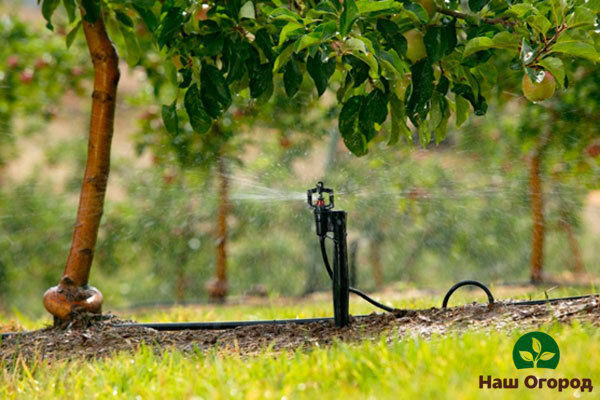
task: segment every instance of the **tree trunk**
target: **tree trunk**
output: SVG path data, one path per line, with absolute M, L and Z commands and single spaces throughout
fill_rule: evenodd
M 380 289 L 383 285 L 383 280 L 381 262 L 381 243 L 378 238 L 370 239 L 370 256 L 373 275 L 374 282 L 377 289 Z
M 94 24 L 83 20 L 83 28 L 94 68 L 94 82 L 90 123 L 87 162 L 81 190 L 77 215 L 71 247 L 63 277 L 57 287 L 49 289 L 44 296 L 44 304 L 47 310 L 60 320 L 68 320 L 72 312 L 81 309 L 92 312 L 101 312 L 102 296 L 99 291 L 87 285 L 100 223 L 102 215 L 110 165 L 110 152 L 113 133 L 117 88 L 119 77 L 118 56 L 114 47 L 107 34 L 102 15 Z M 81 8 L 82 16 L 86 12 Z
M 574 229 L 572 225 L 566 212 L 562 211 L 560 219 L 560 225 L 565 232 L 568 240 L 571 251 L 572 257 L 572 264 L 573 272 L 577 275 L 581 275 L 585 273 L 585 269 L 580 249 Z
M 215 277 L 209 285 L 209 293 L 211 301 L 220 303 L 224 302 L 227 295 L 227 246 L 227 219 L 230 209 L 229 201 L 228 197 L 229 181 L 227 174 L 226 162 L 221 152 L 217 161 L 217 177 L 219 184 L 219 199 L 217 215 L 217 224 L 216 235 L 217 239 L 216 254 L 216 262 Z
M 531 204 L 532 220 L 533 225 L 532 232 L 532 243 L 530 264 L 531 268 L 530 277 L 532 283 L 538 283 L 542 281 L 543 259 L 545 228 L 543 209 L 544 211 L 544 202 L 542 188 L 542 182 L 540 164 L 540 159 L 541 155 L 538 147 L 529 157 L 529 180 Z

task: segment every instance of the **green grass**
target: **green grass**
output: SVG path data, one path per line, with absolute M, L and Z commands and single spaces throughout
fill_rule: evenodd
M 266 348 L 262 354 L 244 357 L 234 354 L 197 354 L 187 355 L 173 351 L 157 357 L 149 348 L 142 348 L 133 357 L 128 354 L 119 354 L 102 361 L 75 361 L 50 364 L 20 365 L 14 370 L 0 372 L 0 398 L 111 398 L 115 397 L 138 398 L 211 398 L 215 399 L 244 398 L 250 399 L 315 398 L 471 399 L 484 398 L 572 398 L 574 390 L 570 389 L 560 394 L 549 389 L 526 389 L 521 382 L 531 371 L 517 372 L 511 362 L 512 347 L 521 332 L 502 333 L 469 332 L 461 335 L 437 336 L 430 339 L 409 339 L 387 342 L 384 337 L 374 342 L 365 342 L 356 345 L 339 343 L 327 348 L 320 348 L 286 354 L 273 354 Z M 596 385 L 600 382 L 600 334 L 595 326 L 575 325 L 545 327 L 561 346 L 561 361 L 557 370 L 538 373 L 540 377 L 591 378 Z M 479 390 L 478 375 L 521 379 L 520 390 Z M 597 398 L 599 387 L 591 393 L 578 393 L 583 398 Z
M 343 343 L 284 353 L 274 352 L 265 347 L 260 354 L 241 356 L 231 349 L 216 349 L 209 354 L 199 353 L 185 354 L 171 349 L 158 356 L 148 347 L 141 347 L 136 354 L 118 353 L 107 359 L 94 361 L 78 360 L 55 362 L 50 364 L 39 361 L 31 363 L 18 362 L 15 368 L 0 367 L 0 398 L 15 399 L 50 398 L 159 398 L 262 399 L 369 398 L 420 399 L 573 398 L 575 390 L 527 389 L 522 382 L 533 370 L 517 371 L 512 362 L 512 348 L 518 337 L 527 331 L 516 330 L 509 332 L 470 331 L 428 338 L 411 337 L 400 340 L 383 337 L 359 343 Z M 572 325 L 547 325 L 539 329 L 551 334 L 560 345 L 561 359 L 557 370 L 539 370 L 536 376 L 551 378 L 590 378 L 595 385 L 600 385 L 600 332 L 596 326 L 576 323 Z M 192 307 L 125 315 L 139 320 L 174 321 L 306 317 L 329 314 L 331 305 L 324 301 L 283 305 L 273 304 L 266 306 Z M 519 390 L 481 390 L 478 386 L 479 375 L 501 378 L 520 378 Z M 401 299 L 393 302 L 398 306 L 426 307 L 440 304 L 438 297 L 422 297 L 418 299 Z M 455 304 L 478 297 L 466 292 L 457 294 Z M 371 308 L 354 300 L 353 312 L 368 312 Z M 578 389 L 575 397 L 598 398 L 598 387 L 591 393 L 581 393 Z M 573 294 L 570 288 L 552 295 Z M 33 326 L 41 321 L 28 321 Z

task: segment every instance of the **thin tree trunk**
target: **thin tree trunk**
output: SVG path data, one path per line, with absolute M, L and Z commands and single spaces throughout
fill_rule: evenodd
M 580 249 L 575 232 L 573 226 L 569 220 L 568 216 L 565 211 L 561 212 L 560 225 L 565 232 L 568 240 L 572 255 L 572 260 L 573 272 L 578 275 L 581 275 L 585 273 L 585 269 Z
M 532 283 L 539 283 L 543 281 L 544 246 L 545 234 L 544 204 L 541 169 L 541 164 L 544 151 L 550 139 L 551 131 L 556 116 L 552 112 L 546 125 L 538 142 L 534 148 L 530 153 L 528 158 L 529 166 L 529 181 L 532 217 L 532 240 L 530 264 L 530 279 Z
M 535 283 L 542 281 L 543 259 L 544 245 L 545 227 L 543 209 L 544 211 L 544 202 L 542 188 L 542 182 L 540 166 L 540 150 L 533 152 L 529 159 L 529 180 L 531 204 L 532 220 L 533 225 L 532 232 L 532 243 L 530 265 L 531 269 L 530 276 L 531 281 Z
M 44 304 L 50 313 L 62 320 L 68 319 L 71 312 L 81 308 L 93 312 L 101 312 L 102 296 L 97 290 L 87 285 L 95 248 L 99 226 L 102 215 L 110 165 L 110 151 L 113 132 L 118 80 L 120 75 L 118 67 L 118 56 L 114 47 L 107 34 L 102 15 L 94 24 L 83 20 L 83 28 L 94 68 L 94 79 L 88 148 L 88 155 L 72 242 L 64 274 L 57 288 L 48 290 L 44 298 Z M 81 8 L 82 15 L 86 12 Z
M 381 244 L 379 239 L 375 238 L 370 240 L 370 256 L 373 275 L 374 282 L 377 289 L 380 289 L 383 285 L 383 280 L 381 262 Z
M 187 281 L 185 271 L 185 261 L 181 260 L 178 260 L 178 265 L 176 266 L 175 277 L 175 297 L 177 302 L 182 304 L 185 299 L 186 289 L 187 286 L 186 281 Z
M 217 238 L 216 257 L 216 263 L 215 278 L 211 285 L 209 292 L 211 300 L 215 302 L 224 302 L 227 294 L 227 218 L 230 210 L 228 194 L 229 184 L 229 180 L 227 176 L 227 170 L 224 156 L 220 153 L 217 163 L 217 168 L 218 172 L 217 176 L 219 184 L 219 201 L 217 215 L 217 225 L 216 234 Z

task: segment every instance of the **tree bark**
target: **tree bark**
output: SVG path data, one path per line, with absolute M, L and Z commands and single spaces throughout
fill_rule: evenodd
M 118 66 L 118 55 L 106 31 L 102 15 L 93 24 L 83 20 L 83 28 L 94 69 L 94 80 L 89 135 L 87 162 L 81 190 L 77 215 L 70 251 L 63 276 L 58 286 L 47 291 L 44 300 L 44 304 L 49 312 L 61 320 L 69 319 L 69 315 L 78 309 L 94 312 L 101 312 L 102 296 L 96 289 L 87 285 L 93 258 L 100 222 L 103 212 L 104 202 L 110 167 L 110 154 L 116 104 L 117 87 L 120 74 Z M 81 9 L 82 16 L 86 13 Z
M 565 232 L 571 249 L 572 259 L 572 264 L 573 272 L 577 275 L 581 275 L 585 273 L 585 269 L 580 249 L 574 229 L 572 225 L 566 212 L 561 212 L 560 225 Z
M 533 283 L 538 283 L 542 281 L 543 259 L 544 246 L 545 226 L 543 210 L 544 210 L 544 202 L 542 188 L 542 182 L 540 166 L 540 151 L 538 149 L 529 156 L 529 179 L 532 219 L 533 226 L 532 231 L 532 241 L 530 265 L 531 269 L 530 274 L 530 278 Z
M 227 176 L 227 171 L 226 162 L 222 153 L 218 156 L 217 165 L 217 177 L 219 184 L 219 199 L 217 215 L 216 237 L 217 239 L 215 277 L 208 287 L 211 301 L 221 303 L 225 301 L 227 294 L 228 287 L 227 282 L 227 219 L 230 209 L 228 194 L 229 186 L 229 180 Z

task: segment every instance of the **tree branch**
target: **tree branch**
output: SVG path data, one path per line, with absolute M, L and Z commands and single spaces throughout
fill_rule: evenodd
M 505 26 L 512 26 L 517 23 L 506 18 L 493 18 L 479 17 L 475 15 L 466 14 L 466 13 L 441 7 L 437 7 L 438 11 L 442 14 L 454 17 L 459 19 L 466 20 L 470 17 L 477 18 L 487 24 L 493 25 L 497 24 L 501 24 Z

